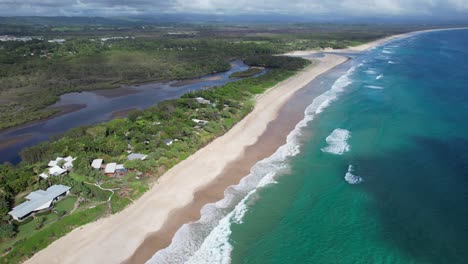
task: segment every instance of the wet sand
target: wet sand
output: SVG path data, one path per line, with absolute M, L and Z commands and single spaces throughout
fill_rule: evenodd
M 270 156 L 281 146 L 285 144 L 287 136 L 304 117 L 304 112 L 307 107 L 319 93 L 315 94 L 308 93 L 306 96 L 302 90 L 298 90 L 290 100 L 283 105 L 276 118 L 268 124 L 267 128 L 254 144 L 246 147 L 242 156 L 227 165 L 219 176 L 212 182 L 195 193 L 193 201 L 189 204 L 179 209 L 172 211 L 160 230 L 149 235 L 129 259 L 123 262 L 123 264 L 129 264 L 144 263 L 152 257 L 156 252 L 169 246 L 174 235 L 183 224 L 199 220 L 201 215 L 201 209 L 204 205 L 221 200 L 224 196 L 224 192 L 229 186 L 238 184 L 242 178 L 249 174 L 250 170 L 257 162 Z
M 104 218 L 74 230 L 35 255 L 25 263 L 120 263 L 131 257 L 136 250 L 142 250 L 148 258 L 159 248 L 169 243 L 175 230 L 183 223 L 199 217 L 199 210 L 205 203 L 218 200 L 222 198 L 225 187 L 237 183 L 249 170 L 252 165 L 260 159 L 273 153 L 284 141 L 284 137 L 302 116 L 297 114 L 292 114 L 296 118 L 281 118 L 281 122 L 273 129 L 270 123 L 278 117 L 284 104 L 298 91 L 318 76 L 346 61 L 345 57 L 334 55 L 327 55 L 318 59 L 319 63 L 282 82 L 256 98 L 256 105 L 253 111 L 226 133 L 175 166 L 164 174 L 151 189 L 135 202 L 117 214 Z M 156 231 L 167 235 L 157 237 L 156 242 L 147 247 L 143 240 Z M 260 137 L 264 145 L 258 148 L 254 146 Z M 226 170 L 233 170 L 234 176 L 226 174 Z M 238 166 L 232 165 L 239 160 L 243 164 Z M 203 193 L 203 189 L 211 192 Z M 173 227 L 165 229 L 169 224 Z

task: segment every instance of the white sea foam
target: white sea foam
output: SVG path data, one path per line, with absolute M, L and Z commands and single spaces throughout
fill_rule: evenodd
M 396 62 L 390 60 L 389 59 L 388 64 L 396 64 Z
M 364 181 L 363 180 L 360 176 L 358 176 L 351 173 L 355 170 L 354 169 L 352 165 L 349 165 L 347 173 L 345 175 L 344 179 L 350 184 L 358 184 Z
M 383 78 L 384 76 L 385 75 L 381 74 L 375 78 L 377 79 L 375 80 L 379 80 Z
M 375 85 L 367 85 L 364 87 L 371 89 L 375 89 L 379 90 L 384 89 L 384 87 Z
M 328 146 L 325 147 L 321 149 L 324 152 L 326 152 L 337 155 L 342 155 L 350 150 L 350 147 L 347 141 L 350 137 L 350 132 L 347 130 L 338 128 L 333 131 L 326 139 Z
M 288 170 L 287 159 L 299 153 L 301 131 L 316 115 L 320 113 L 352 82 L 349 77 L 355 69 L 354 66 L 344 75 L 339 78 L 328 91 L 314 99 L 305 111 L 305 117 L 297 124 L 295 128 L 287 137 L 287 143 L 279 148 L 273 155 L 255 164 L 248 175 L 242 179 L 238 185 L 228 187 L 225 191 L 225 197 L 218 202 L 205 205 L 201 211 L 201 219 L 195 222 L 183 225 L 176 233 L 169 247 L 159 251 L 147 262 L 151 264 L 168 263 L 231 263 L 230 255 L 233 248 L 229 241 L 232 224 L 240 224 L 251 203 L 255 202 L 254 196 L 258 196 L 258 190 L 268 185 L 276 183 L 274 179 Z
M 392 54 L 394 53 L 390 50 L 388 49 L 384 49 L 383 48 L 382 53 L 387 54 Z
M 377 74 L 377 72 L 375 70 L 369 69 L 365 71 L 364 72 L 368 74 L 373 75 Z

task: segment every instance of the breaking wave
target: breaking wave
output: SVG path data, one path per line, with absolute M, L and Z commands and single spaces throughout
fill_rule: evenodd
M 358 176 L 351 173 L 355 170 L 354 169 L 352 165 L 349 165 L 347 173 L 345 175 L 344 179 L 350 184 L 358 184 L 364 181 L 363 180 L 360 176 Z
M 384 87 L 375 85 L 367 85 L 364 87 L 371 89 L 375 89 L 379 90 L 384 89 Z
M 350 147 L 347 141 L 350 137 L 350 132 L 347 130 L 338 128 L 333 131 L 326 139 L 326 143 L 329 145 L 324 148 L 320 149 L 324 152 L 325 152 L 337 155 L 342 155 L 350 150 Z
M 385 75 L 381 74 L 375 78 L 377 79 L 375 80 L 379 80 L 383 78 L 384 76 Z
M 394 53 L 390 50 L 388 49 L 384 49 L 383 48 L 382 53 L 387 54 L 392 54 Z
M 300 139 L 302 128 L 304 127 L 336 99 L 345 88 L 352 83 L 350 76 L 356 68 L 352 67 L 347 73 L 336 80 L 331 89 L 314 99 L 311 105 L 306 108 L 304 119 L 299 122 L 294 129 L 287 137 L 286 144 L 282 146 L 271 156 L 255 164 L 248 175 L 242 179 L 238 185 L 228 187 L 225 191 L 223 200 L 206 205 L 202 208 L 200 220 L 183 225 L 176 233 L 169 247 L 159 251 L 147 262 L 151 264 L 170 263 L 231 263 L 230 255 L 233 248 L 229 240 L 231 233 L 231 225 L 240 224 L 254 197 L 259 195 L 257 191 L 268 185 L 276 183 L 275 178 L 287 171 L 288 167 L 287 160 L 300 152 Z

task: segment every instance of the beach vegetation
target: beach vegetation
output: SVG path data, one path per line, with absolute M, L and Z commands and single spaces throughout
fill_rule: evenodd
M 218 87 L 190 92 L 178 99 L 165 101 L 146 109 L 132 112 L 128 118 L 122 118 L 95 125 L 76 128 L 50 141 L 25 149 L 21 152 L 22 162 L 17 165 L 5 164 L 0 165 L 0 202 L 6 206 L 2 211 L 0 227 L 3 242 L 0 246 L 0 251 L 7 251 L 1 259 L 0 263 L 16 263 L 22 261 L 72 229 L 106 215 L 118 212 L 137 199 L 166 171 L 227 131 L 253 109 L 255 95 L 263 92 L 308 65 L 308 61 L 298 58 L 284 58 L 279 55 L 271 58 L 253 57 L 247 60 L 251 64 L 260 64 L 271 69 L 263 75 L 240 80 Z M 43 189 L 55 184 L 62 184 L 72 187 L 70 196 L 57 202 L 53 209 L 35 215 L 22 222 L 14 221 L 6 214 L 12 207 L 20 203 L 29 192 L 38 189 Z M 74 162 L 74 169 L 67 175 L 42 179 L 37 174 L 47 168 L 47 162 L 57 156 L 72 156 L 77 158 Z M 107 162 L 123 163 L 129 172 L 120 177 L 108 177 L 101 171 L 91 168 L 90 164 L 94 158 L 102 158 Z M 133 151 L 148 155 L 145 160 L 127 160 L 129 144 Z M 198 96 L 210 100 L 212 104 L 202 104 L 197 102 Z M 203 120 L 207 122 L 203 125 L 196 123 L 193 119 Z M 173 143 L 169 145 L 165 144 L 164 139 L 173 139 Z

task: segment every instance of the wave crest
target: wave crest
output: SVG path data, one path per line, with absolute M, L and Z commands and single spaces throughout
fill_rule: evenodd
M 250 204 L 258 194 L 258 190 L 264 187 L 276 183 L 274 179 L 288 170 L 287 159 L 298 154 L 300 150 L 300 138 L 302 129 L 337 98 L 352 81 L 349 77 L 354 71 L 356 67 L 351 67 L 347 73 L 336 80 L 331 89 L 314 99 L 304 112 L 305 116 L 295 127 L 293 131 L 287 136 L 286 144 L 282 146 L 271 156 L 255 164 L 248 175 L 242 179 L 238 185 L 228 187 L 225 191 L 225 197 L 218 202 L 205 205 L 201 211 L 201 218 L 196 222 L 185 224 L 177 231 L 169 247 L 157 252 L 147 263 L 228 263 L 232 262 L 230 256 L 233 248 L 229 241 L 232 224 L 241 224 Z
M 363 180 L 363 179 L 359 176 L 352 174 L 352 173 L 354 170 L 352 165 L 349 165 L 348 170 L 344 177 L 346 181 L 350 184 L 358 184 L 364 181 Z
M 322 152 L 325 152 L 337 155 L 342 155 L 350 150 L 350 147 L 347 141 L 350 137 L 350 132 L 347 130 L 338 128 L 333 131 L 328 137 L 327 135 L 326 141 L 328 145 L 324 148 L 321 148 Z

